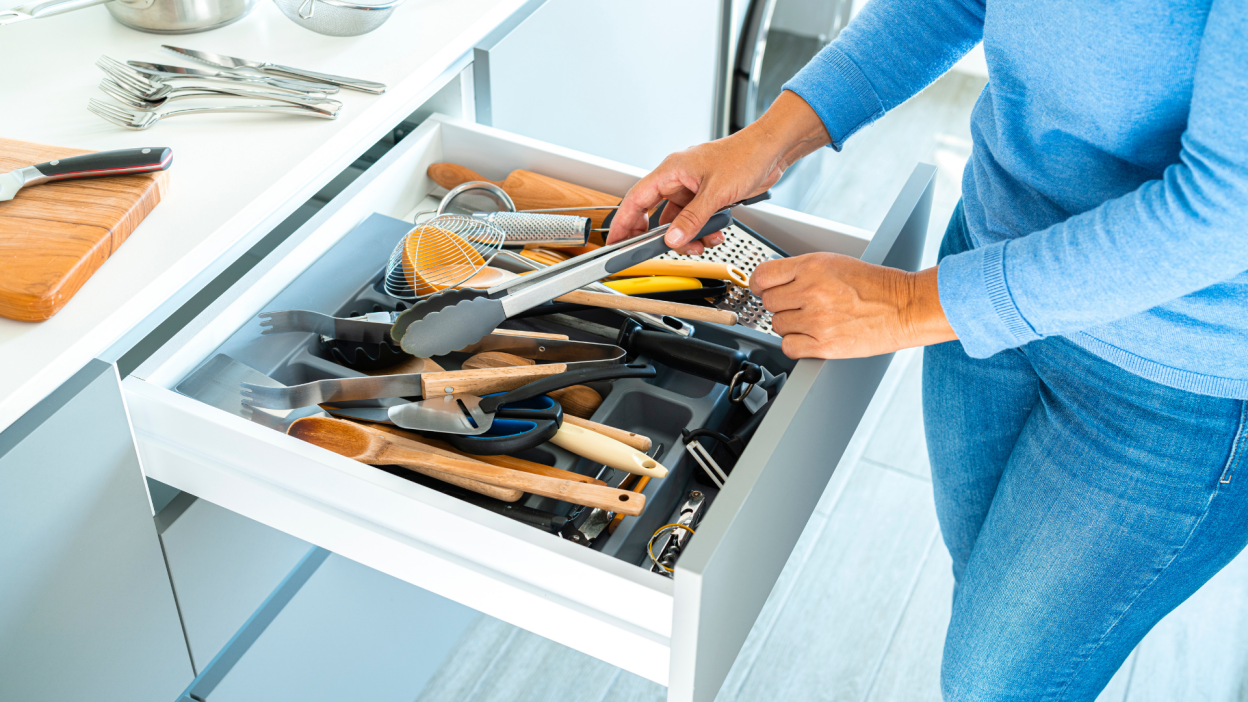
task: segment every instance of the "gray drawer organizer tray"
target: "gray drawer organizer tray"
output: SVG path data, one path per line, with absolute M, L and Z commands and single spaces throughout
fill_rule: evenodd
M 691 489 L 701 490 L 712 503 L 718 490 L 695 474 L 702 472 L 683 447 L 681 429 L 720 428 L 731 417 L 738 423 L 744 411 L 729 401 L 728 387 L 656 364 L 659 374 L 652 380 L 626 379 L 594 385 L 605 398 L 592 420 L 652 437 L 656 448 L 650 453 L 670 470 L 668 478 L 650 481 L 644 491 L 648 503 L 642 515 L 624 519 L 615 533 L 598 539 L 593 547 L 617 558 L 647 567 L 646 543 L 656 528 L 675 520 L 677 509 Z M 265 310 L 304 309 L 342 317 L 407 308 L 409 304 L 386 295 L 379 287 L 387 257 L 412 224 L 375 213 L 352 231 L 276 296 Z M 334 362 L 313 333 L 262 335 L 258 319 L 237 331 L 209 357 L 221 352 L 288 385 L 328 378 L 362 377 L 362 373 Z M 775 374 L 792 371 L 794 363 L 782 354 L 778 337 L 739 326 L 731 328 L 699 323 L 693 336 L 740 350 Z M 595 477 L 603 468 L 547 443 L 523 457 Z M 575 339 L 597 341 L 604 340 L 539 319 L 511 320 L 504 327 L 563 333 Z M 575 518 L 579 507 L 531 494 L 521 504 Z M 592 310 L 574 315 L 617 328 L 624 318 L 609 311 Z M 463 357 L 453 355 L 436 359 L 447 370 L 458 369 Z M 601 477 L 612 485 L 618 484 L 623 475 L 607 469 Z M 387 405 L 402 402 L 396 399 L 359 404 Z

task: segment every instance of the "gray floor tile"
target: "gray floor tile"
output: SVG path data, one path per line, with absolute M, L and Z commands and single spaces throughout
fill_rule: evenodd
M 614 681 L 601 702 L 664 702 L 667 698 L 667 688 L 646 679 L 620 671 L 620 675 Z
M 481 615 L 466 631 L 448 657 L 447 661 L 431 679 L 419 697 L 417 702 L 468 702 L 482 681 L 489 673 L 503 651 L 520 631 L 515 627 L 488 616 Z
M 930 480 L 930 469 L 923 427 L 921 396 L 922 356 L 915 356 L 908 364 L 897 389 L 873 434 L 863 455 L 867 459 L 905 472 L 925 480 Z
M 1175 700 L 1248 701 L 1248 551 L 1245 551 L 1188 600 L 1159 623 L 1137 647 L 1137 657 L 1125 700 L 1129 702 L 1170 702 Z
M 718 699 L 755 702 L 765 700 L 861 700 L 893 634 L 915 584 L 936 527 L 929 484 L 914 478 L 867 464 L 855 470 L 793 590 L 739 689 Z
M 874 681 L 868 697 L 868 702 L 940 702 L 940 672 L 943 647 L 951 610 L 951 601 L 954 585 L 949 554 L 939 536 L 934 533 L 927 558 L 915 589 Z
M 526 631 L 517 630 L 483 676 L 470 696 L 457 698 L 457 702 L 597 702 L 603 699 L 618 677 L 626 673 L 606 663 Z

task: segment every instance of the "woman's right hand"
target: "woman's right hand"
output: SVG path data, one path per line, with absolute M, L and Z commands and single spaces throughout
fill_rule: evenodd
M 699 242 L 689 242 L 713 214 L 731 204 L 763 192 L 776 183 L 789 165 L 829 142 L 829 138 L 817 114 L 795 93 L 785 90 L 761 118 L 736 134 L 670 155 L 659 166 L 630 189 L 612 221 L 607 244 L 639 235 L 649 229 L 647 213 L 665 199 L 669 202 L 662 213 L 660 224 L 673 223 L 665 237 L 667 245 L 688 255 L 698 255 L 704 251 L 703 242 L 712 246 L 722 242 L 723 235 L 715 232 Z

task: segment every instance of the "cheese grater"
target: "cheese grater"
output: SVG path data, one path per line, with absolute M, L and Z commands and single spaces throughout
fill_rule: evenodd
M 586 245 L 591 229 L 590 218 L 578 216 L 521 212 L 497 212 L 485 213 L 479 212 L 472 215 L 497 227 L 505 233 L 504 245 L 509 247 L 530 246 L 578 247 Z
M 686 256 L 671 250 L 656 259 L 700 261 L 709 261 L 734 265 L 749 275 L 764 261 L 788 257 L 786 253 L 735 219 L 729 227 L 724 230 L 725 241 L 716 247 L 709 247 L 699 256 Z M 730 285 L 728 294 L 716 303 L 716 307 L 738 313 L 739 324 L 777 336 L 771 326 L 772 315 L 763 307 L 761 299 L 748 289 Z

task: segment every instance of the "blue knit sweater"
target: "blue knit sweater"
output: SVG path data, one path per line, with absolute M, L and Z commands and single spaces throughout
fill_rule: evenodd
M 941 303 L 967 354 L 979 358 L 1058 334 L 1119 367 L 1160 383 L 1208 395 L 1248 400 L 1248 0 L 990 0 L 872 0 L 839 36 L 785 86 L 802 97 L 821 117 L 837 150 L 851 135 L 932 82 L 983 38 L 990 78 L 972 113 L 973 152 L 964 174 L 962 198 L 974 249 L 943 260 L 938 275 Z

